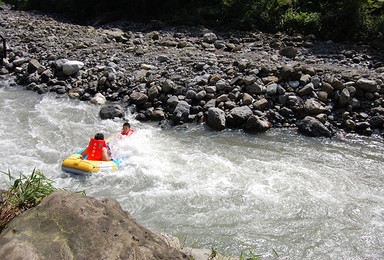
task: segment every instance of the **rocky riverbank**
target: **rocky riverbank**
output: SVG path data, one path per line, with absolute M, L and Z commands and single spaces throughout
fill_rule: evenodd
M 82 26 L 60 17 L 32 12 L 15 11 L 3 6 L 0 19 L 3 35 L 7 44 L 7 57 L 0 69 L 1 77 L 14 79 L 16 83 L 41 94 L 53 92 L 60 96 L 66 96 L 105 105 L 100 112 L 101 118 L 123 117 L 126 106 L 134 107 L 136 118 L 144 121 L 148 120 L 177 125 L 188 123 L 205 123 L 214 129 L 239 128 L 249 132 L 261 132 L 273 127 L 297 127 L 302 133 L 312 136 L 331 136 L 337 133 L 349 132 L 367 135 L 384 133 L 384 52 L 379 42 L 375 47 L 317 41 L 314 36 L 289 36 L 279 33 L 271 35 L 259 32 L 216 32 L 206 28 L 168 27 L 159 22 L 148 24 L 133 24 L 125 22 L 103 25 Z

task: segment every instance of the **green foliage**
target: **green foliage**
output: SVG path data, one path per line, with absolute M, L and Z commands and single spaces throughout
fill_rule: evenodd
M 307 12 L 302 12 L 296 9 L 290 8 L 283 14 L 281 19 L 280 30 L 293 34 L 293 33 L 312 34 L 317 34 L 320 32 L 321 24 L 321 14 L 314 12 L 313 13 Z
M 53 192 L 58 189 L 53 187 L 53 181 L 47 178 L 38 170 L 34 169 L 31 175 L 27 177 L 21 173 L 17 179 L 12 176 L 10 172 L 7 173 L 3 172 L 2 173 L 6 174 L 11 182 L 13 181 L 13 184 L 10 185 L 7 194 L 7 201 L 12 205 L 18 207 L 26 207 L 30 208 L 38 204 L 43 198 L 47 196 Z

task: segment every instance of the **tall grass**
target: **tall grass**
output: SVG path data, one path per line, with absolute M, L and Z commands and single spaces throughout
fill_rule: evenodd
M 18 215 L 24 211 L 37 205 L 47 196 L 58 189 L 53 186 L 53 181 L 44 176 L 39 170 L 34 169 L 30 176 L 25 176 L 24 174 L 20 173 L 18 178 L 13 177 L 10 171 L 6 172 L 0 172 L 8 176 L 8 190 L 2 194 L 0 202 L 0 231 L 6 226 L 8 222 Z

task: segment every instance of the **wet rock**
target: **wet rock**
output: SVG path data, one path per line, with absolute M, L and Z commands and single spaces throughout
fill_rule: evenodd
M 248 119 L 245 126 L 244 125 L 244 130 L 248 132 L 255 133 L 259 133 L 267 131 L 271 126 L 269 122 L 264 119 L 262 119 L 255 115 L 251 115 Z
M 384 127 L 384 116 L 373 116 L 369 121 L 369 123 L 372 128 L 376 128 L 383 129 Z
M 247 121 L 249 117 L 253 114 L 252 110 L 247 106 L 243 106 L 241 107 L 236 107 L 232 109 L 226 117 L 226 120 L 229 125 L 233 127 L 241 128 Z
M 175 108 L 175 109 L 172 115 L 172 119 L 175 124 L 181 123 L 180 122 L 180 121 L 185 122 L 187 122 L 190 114 L 190 111 L 191 105 L 190 105 L 185 101 L 180 101 Z
M 222 110 L 221 109 L 212 107 L 208 109 L 207 124 L 207 125 L 216 130 L 221 130 L 225 129 L 226 125 L 226 123 L 225 112 Z
M 299 132 L 312 137 L 331 137 L 332 135 L 331 131 L 326 128 L 319 120 L 315 118 L 310 116 L 306 116 L 303 120 L 299 121 L 297 125 L 298 127 Z
M 154 109 L 156 110 L 152 111 L 151 116 L 151 120 L 159 121 L 165 119 L 165 112 L 163 110 L 159 109 Z
M 102 120 L 103 119 L 113 119 L 117 117 L 118 118 L 123 118 L 125 115 L 124 109 L 119 105 L 108 105 L 101 108 L 99 114 Z

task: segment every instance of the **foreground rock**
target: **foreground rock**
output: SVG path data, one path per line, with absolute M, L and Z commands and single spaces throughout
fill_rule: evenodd
M 190 259 L 187 255 L 171 247 L 159 236 L 141 225 L 126 212 L 122 210 L 118 202 L 113 199 L 105 199 L 101 200 L 71 192 L 64 191 L 53 193 L 45 199 L 38 206 L 27 211 L 12 220 L 0 235 L 0 259 L 6 260 L 21 259 L 128 259 L 136 260 L 147 259 Z

